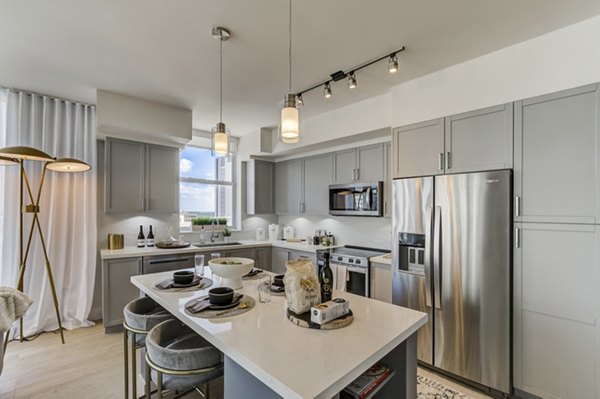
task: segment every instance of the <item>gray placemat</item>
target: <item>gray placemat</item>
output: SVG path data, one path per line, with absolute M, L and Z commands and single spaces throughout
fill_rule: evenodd
M 192 300 L 188 302 L 184 305 L 185 313 L 190 316 L 194 317 L 211 319 L 216 318 L 222 318 L 229 317 L 245 313 L 251 310 L 255 306 L 256 302 L 252 296 L 244 295 L 239 304 L 231 309 L 221 310 L 206 310 L 196 313 L 189 312 L 187 308 L 190 303 L 198 300 L 198 298 Z M 240 305 L 244 303 L 248 305 L 246 308 L 240 308 Z
M 173 288 L 163 289 L 157 288 L 155 285 L 153 288 L 158 291 L 167 292 L 189 292 L 193 291 L 202 290 L 210 287 L 214 284 L 213 280 L 210 279 L 206 277 L 202 277 L 202 278 L 199 284 L 195 286 L 178 288 Z

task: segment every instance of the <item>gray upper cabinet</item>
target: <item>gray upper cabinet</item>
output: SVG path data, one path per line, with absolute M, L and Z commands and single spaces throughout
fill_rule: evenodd
M 598 154 L 600 140 L 599 133 L 599 86 L 595 84 L 521 101 L 515 102 L 515 185 L 515 220 L 525 222 L 568 223 L 578 223 L 591 224 L 600 223 L 598 167 L 600 161 Z
M 384 155 L 384 144 L 377 144 L 373 145 L 367 146 L 357 148 L 357 165 L 356 180 L 365 182 L 374 181 L 382 181 L 384 177 L 385 162 Z
M 458 173 L 512 168 L 513 140 L 513 103 L 502 105 L 456 115 L 445 118 L 445 173 Z
M 257 160 L 252 160 L 247 162 L 246 167 L 246 212 L 248 215 L 269 214 L 275 213 L 275 167 L 272 162 Z
M 105 148 L 105 212 L 112 213 L 123 212 L 178 213 L 179 184 L 178 180 L 179 172 L 179 152 L 177 148 L 146 144 L 137 142 L 111 138 L 107 138 Z
M 357 162 L 356 157 L 356 149 L 352 148 L 352 149 L 335 152 L 333 156 L 334 158 L 334 163 L 335 183 L 346 183 L 355 181 L 355 177 L 356 165 Z
M 392 139 L 393 177 L 398 178 L 431 175 L 438 175 L 444 173 L 444 118 L 434 120 L 397 128 L 393 129 Z
M 383 143 L 334 152 L 334 179 L 335 183 L 345 183 L 363 181 L 363 182 L 376 181 L 380 181 L 384 179 L 384 145 Z
M 141 212 L 144 210 L 145 192 L 145 177 L 144 173 L 145 167 L 145 144 L 136 142 L 116 139 L 106 139 L 105 152 L 105 212 Z
M 145 211 L 155 213 L 174 213 L 178 212 L 179 190 L 179 149 L 172 147 L 154 145 L 145 145 L 146 149 L 146 198 Z
M 332 153 L 304 158 L 304 204 L 302 208 L 303 213 L 310 215 L 329 215 L 329 186 L 332 181 Z
M 302 203 L 302 184 L 303 178 L 302 159 L 286 161 L 277 163 L 275 169 L 276 189 L 276 210 L 277 214 L 297 214 L 301 213 Z

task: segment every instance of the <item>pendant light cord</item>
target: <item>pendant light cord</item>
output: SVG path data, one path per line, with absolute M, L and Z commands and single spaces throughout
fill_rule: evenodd
M 288 93 L 291 93 L 292 87 L 292 0 L 289 0 L 289 55 L 288 53 L 289 61 L 289 80 Z
M 222 49 L 223 43 L 223 33 L 221 33 L 220 44 L 220 122 L 222 123 L 222 113 L 223 106 L 222 108 L 223 100 L 223 66 L 222 68 L 223 62 L 222 63 L 223 55 Z

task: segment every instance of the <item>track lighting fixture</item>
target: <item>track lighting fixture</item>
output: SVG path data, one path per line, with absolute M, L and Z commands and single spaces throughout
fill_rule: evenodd
M 388 62 L 388 69 L 389 73 L 396 73 L 398 70 L 398 60 L 396 56 L 396 53 L 394 53 L 390 55 Z
M 330 83 L 326 83 L 324 87 L 324 97 L 326 98 L 330 98 L 332 97 L 332 93 L 330 85 Z
M 328 79 L 306 89 L 295 93 L 296 101 L 296 107 L 302 106 L 303 102 L 302 95 L 305 93 L 323 86 L 323 91 L 324 97 L 328 99 L 332 97 L 332 90 L 331 83 L 339 82 L 340 80 L 347 79 L 348 88 L 353 89 L 357 87 L 356 72 L 383 60 L 388 59 L 388 70 L 390 73 L 394 73 L 398 71 L 398 61 L 397 54 L 404 51 L 405 47 L 403 46 L 395 51 L 351 69 L 347 72 L 339 71 L 332 73 Z M 290 85 L 289 89 L 291 93 L 291 49 L 290 52 Z M 293 102 L 286 98 L 285 104 L 290 104 Z M 280 136 L 283 142 L 283 133 Z
M 354 72 L 350 72 L 348 75 L 348 87 L 351 89 L 353 89 L 357 87 L 357 83 Z

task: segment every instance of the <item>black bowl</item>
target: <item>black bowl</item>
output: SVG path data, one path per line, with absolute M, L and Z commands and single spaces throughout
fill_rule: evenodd
M 234 296 L 234 290 L 229 287 L 217 287 L 209 290 L 209 300 L 212 304 L 221 306 L 230 304 L 233 300 Z
M 284 287 L 284 275 L 277 275 L 273 277 L 273 285 L 280 287 Z
M 178 271 L 173 273 L 173 279 L 174 283 L 179 284 L 189 284 L 193 282 L 194 276 L 194 272 L 190 271 Z

